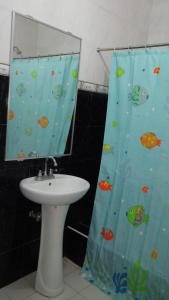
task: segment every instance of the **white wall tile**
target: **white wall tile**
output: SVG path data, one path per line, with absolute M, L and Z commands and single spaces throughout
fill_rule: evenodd
M 120 0 L 110 0 L 106 1 L 102 0 L 90 0 L 97 5 L 98 5 L 106 11 L 113 16 L 118 16 L 118 17 L 122 23 L 126 23 L 126 25 L 131 24 L 129 25 L 134 26 L 141 31 L 145 32 L 146 31 L 147 32 L 149 22 L 149 18 L 151 11 L 153 3 L 153 0 L 144 0 L 140 1 L 136 0 L 126 0 L 128 1 Z
M 150 23 L 149 29 L 149 33 L 148 38 L 149 43 L 165 43 L 169 42 L 169 16 L 168 18 L 169 12 L 169 1 L 167 0 L 154 0 L 153 8 L 152 11 L 149 23 Z
M 0 42 L 1 46 L 0 57 L 0 63 L 7 63 L 8 65 L 9 59 L 10 39 L 11 21 L 11 12 L 7 9 L 2 8 L 0 4 Z

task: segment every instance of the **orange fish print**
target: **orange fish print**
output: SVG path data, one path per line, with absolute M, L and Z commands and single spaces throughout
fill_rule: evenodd
M 154 249 L 151 253 L 151 257 L 154 261 L 155 260 L 158 258 L 158 252 L 155 250 Z
M 42 117 L 38 120 L 38 125 L 39 123 L 40 127 L 45 128 L 48 126 L 49 122 L 47 117 L 44 116 Z
M 160 67 L 156 67 L 155 69 L 154 67 L 154 74 L 159 74 L 160 72 Z
M 98 185 L 99 185 L 99 188 L 104 191 L 108 191 L 112 189 L 112 184 L 111 184 L 106 180 L 101 180 Z
M 149 187 L 147 186 L 143 186 L 142 188 L 142 192 L 147 193 L 149 192 Z
M 161 140 L 158 139 L 155 133 L 151 132 L 148 132 L 146 133 L 140 137 L 140 141 L 144 148 L 145 147 L 146 149 L 150 149 L 149 150 L 157 146 L 160 146 L 161 144 Z
M 18 155 L 18 160 L 21 161 L 23 161 L 25 159 L 25 155 L 24 152 L 20 151 L 22 152 L 18 153 L 17 157 Z
M 13 111 L 9 111 L 9 119 L 11 122 L 14 118 L 14 112 Z
M 114 237 L 113 233 L 111 229 L 108 229 L 102 228 L 101 235 L 105 240 L 112 240 Z

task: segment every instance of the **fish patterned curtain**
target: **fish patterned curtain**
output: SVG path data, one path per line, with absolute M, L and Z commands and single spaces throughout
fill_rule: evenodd
M 109 95 L 107 116 L 101 164 L 92 219 L 88 241 L 87 251 L 82 271 L 83 276 L 116 300 L 169 300 L 169 294 L 169 48 L 152 48 L 142 50 L 122 51 L 113 53 L 110 71 Z
M 69 55 L 27 59 L 13 59 L 11 67 L 11 75 L 10 96 L 8 122 L 7 133 L 6 160 L 21 160 L 28 158 L 43 157 L 53 155 L 60 155 L 64 154 L 66 144 L 72 118 L 76 97 L 78 76 L 79 58 L 79 54 L 74 55 Z

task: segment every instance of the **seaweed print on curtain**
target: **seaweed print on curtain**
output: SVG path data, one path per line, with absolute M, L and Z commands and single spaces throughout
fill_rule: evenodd
M 101 164 L 95 202 L 89 236 L 86 256 L 82 272 L 83 276 L 100 288 L 114 299 L 121 300 L 127 299 L 140 300 L 169 300 L 169 294 L 169 49 L 165 48 L 153 48 L 155 49 L 137 50 L 113 53 L 110 76 L 108 108 Z
M 63 154 L 65 149 L 75 103 L 76 96 L 78 75 L 79 55 L 66 55 L 64 56 L 56 56 L 40 58 L 24 59 L 14 59 L 11 66 L 10 106 L 9 108 L 6 155 L 7 159 L 15 159 L 22 160 L 26 158 L 43 157 L 51 155 Z

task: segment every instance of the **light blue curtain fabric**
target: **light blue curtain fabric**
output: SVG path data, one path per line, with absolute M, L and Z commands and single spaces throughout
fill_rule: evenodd
M 155 49 L 137 50 L 114 53 L 112 59 L 110 74 L 108 108 L 102 158 L 88 243 L 86 256 L 82 271 L 82 275 L 115 299 L 120 300 L 128 299 L 139 300 L 169 300 L 169 294 L 169 49 L 165 48 L 153 48 Z
M 6 158 L 10 160 L 21 160 L 26 158 L 41 157 L 64 153 L 73 113 L 76 98 L 78 74 L 79 60 L 79 54 L 75 55 L 68 55 L 39 58 L 25 59 L 14 59 L 11 66 L 11 80 L 10 93 L 9 116 L 7 132 L 7 139 Z

